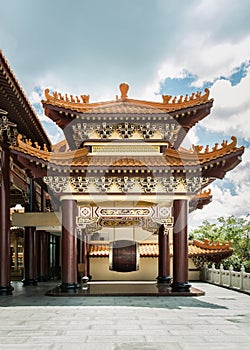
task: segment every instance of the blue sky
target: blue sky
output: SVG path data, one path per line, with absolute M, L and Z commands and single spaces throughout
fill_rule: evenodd
M 57 127 L 44 116 L 40 103 L 44 89 L 48 87 L 61 92 L 79 95 L 90 94 L 91 101 L 112 100 L 118 92 L 120 82 L 128 82 L 130 86 L 129 97 L 150 100 L 160 100 L 161 94 L 185 95 L 209 87 L 211 97 L 215 99 L 212 113 L 188 133 L 188 143 L 213 145 L 225 139 L 230 140 L 232 134 L 238 138 L 238 144 L 246 147 L 242 163 L 222 180 L 211 185 L 214 201 L 202 211 L 197 210 L 190 217 L 190 226 L 195 228 L 203 219 L 215 220 L 217 216 L 246 215 L 249 211 L 250 130 L 249 126 L 250 110 L 250 0 L 135 0 L 131 1 L 111 0 L 76 0 L 68 1 L 0 0 L 0 46 L 25 92 L 34 106 L 46 130 L 53 142 L 57 142 L 62 136 Z

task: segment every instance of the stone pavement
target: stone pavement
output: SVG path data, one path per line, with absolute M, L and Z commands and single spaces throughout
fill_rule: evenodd
M 202 289 L 206 292 L 206 296 L 196 297 L 56 297 L 44 296 L 44 292 L 53 287 L 56 283 L 41 283 L 36 287 L 22 287 L 21 282 L 14 282 L 15 291 L 13 296 L 0 296 L 0 349 L 40 349 L 105 350 L 190 350 L 197 350 L 238 349 L 243 350 L 250 349 L 250 296 L 213 285 L 202 283 L 192 283 L 194 287 Z

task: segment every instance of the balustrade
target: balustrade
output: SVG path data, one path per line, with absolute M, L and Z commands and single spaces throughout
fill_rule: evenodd
M 228 270 L 224 270 L 224 268 L 222 264 L 221 264 L 219 269 L 215 269 L 215 264 L 212 264 L 212 267 L 210 268 L 209 269 L 207 265 L 204 266 L 204 270 L 203 279 L 208 282 L 226 287 L 230 287 L 232 289 L 243 291 L 249 293 L 250 293 L 250 273 L 245 272 L 245 269 L 243 265 L 240 270 L 241 271 L 234 271 L 233 266 L 231 265 Z

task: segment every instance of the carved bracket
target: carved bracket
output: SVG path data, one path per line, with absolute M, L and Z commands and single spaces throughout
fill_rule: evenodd
M 122 178 L 118 178 L 116 179 L 116 183 L 118 187 L 122 192 L 126 193 L 131 189 L 132 189 L 135 183 L 135 179 L 133 178 L 124 177 Z
M 9 121 L 9 120 L 7 117 L 7 112 L 2 110 L 0 110 L 0 143 L 3 143 L 9 145 L 15 146 L 17 143 L 17 138 L 18 134 L 17 125 Z
M 69 178 L 67 177 L 54 176 L 56 177 L 49 176 L 47 176 L 43 178 L 44 182 L 50 187 L 50 189 L 56 193 L 60 193 L 64 191 L 68 185 L 69 183 Z
M 157 180 L 156 178 L 148 177 L 146 178 L 141 178 L 140 177 L 139 182 L 141 186 L 144 191 L 144 192 L 148 193 L 152 192 L 155 188 L 157 184 Z
M 107 190 L 109 190 L 113 183 L 113 178 L 110 178 L 103 177 L 99 178 L 95 178 L 94 181 L 96 187 L 99 191 L 103 192 L 107 192 Z

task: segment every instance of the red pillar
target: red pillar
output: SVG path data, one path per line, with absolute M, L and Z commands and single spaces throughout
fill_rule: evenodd
M 36 227 L 25 227 L 24 236 L 24 278 L 22 281 L 24 286 L 37 285 L 38 271 L 38 240 L 36 232 Z M 30 194 L 29 203 L 26 209 L 26 212 L 34 212 L 35 208 L 35 190 L 34 179 L 30 176 Z
M 77 248 L 76 225 L 76 214 L 77 206 L 75 200 L 63 200 L 62 203 L 62 280 L 61 289 L 64 291 L 72 290 L 78 287 L 77 282 Z
M 24 278 L 22 281 L 24 286 L 37 285 L 37 247 L 36 228 L 34 227 L 25 227 L 24 236 Z
M 49 235 L 46 231 L 42 230 L 38 230 L 40 231 L 37 231 L 38 241 L 38 280 L 41 281 L 48 281 L 49 277 Z
M 157 278 L 158 283 L 168 283 L 168 285 L 171 281 L 170 272 L 170 253 L 169 240 L 169 236 L 168 232 L 164 229 L 164 225 L 161 225 L 159 229 L 158 236 L 159 253 L 158 260 L 158 274 L 159 274 Z
M 92 277 L 90 275 L 90 269 L 89 252 L 90 246 L 88 240 L 89 239 L 86 233 L 86 231 L 84 228 L 83 233 L 83 261 L 85 268 L 84 276 L 87 276 L 90 281 Z
M 177 292 L 188 292 L 191 286 L 188 282 L 188 237 L 187 228 L 188 206 L 188 202 L 185 198 L 181 200 L 174 200 L 173 206 L 174 212 L 174 221 L 173 244 L 173 278 L 172 291 Z
M 2 178 L 0 189 L 0 295 L 12 295 L 13 288 L 10 283 L 10 188 L 9 171 L 10 157 L 10 153 L 9 149 L 2 146 L 1 157 L 1 164 L 0 171 Z

